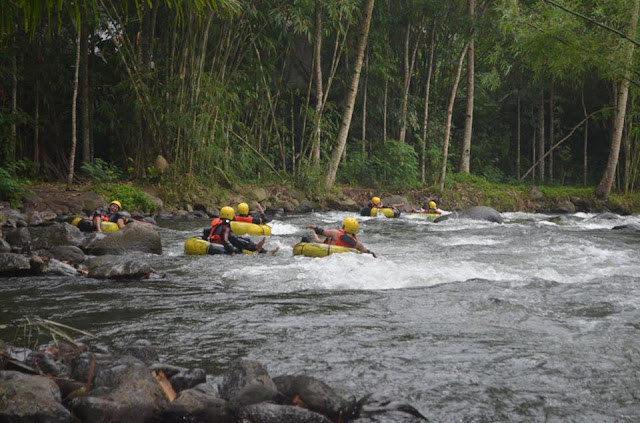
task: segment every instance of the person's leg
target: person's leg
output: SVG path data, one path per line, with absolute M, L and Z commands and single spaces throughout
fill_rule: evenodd
M 96 228 L 96 231 L 100 233 L 102 232 L 101 226 L 102 220 L 100 216 L 96 216 L 94 219 L 94 224 Z

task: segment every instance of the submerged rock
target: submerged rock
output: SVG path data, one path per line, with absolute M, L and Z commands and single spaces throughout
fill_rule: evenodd
M 120 256 L 101 256 L 88 259 L 86 263 L 88 270 L 88 276 L 97 279 L 147 279 L 153 270 L 147 263 L 138 260 L 124 259 Z
M 493 208 L 485 206 L 475 206 L 461 212 L 454 212 L 450 214 L 438 217 L 433 221 L 436 223 L 444 221 L 450 219 L 463 218 L 465 219 L 482 220 L 488 221 L 496 223 L 503 223 L 503 219 L 501 214 Z
M 127 225 L 116 233 L 102 234 L 96 233 L 91 235 L 85 247 L 85 251 L 91 255 L 105 255 L 109 254 L 116 255 L 121 255 L 136 252 L 158 254 L 162 254 L 162 248 L 160 236 L 157 231 L 148 225 L 136 223 Z

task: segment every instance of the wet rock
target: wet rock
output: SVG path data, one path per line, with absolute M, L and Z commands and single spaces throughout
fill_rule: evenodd
M 353 423 L 375 423 L 379 422 L 392 423 L 420 423 L 430 421 L 411 405 L 381 396 L 374 395 L 361 399 L 360 404 L 361 408 L 358 417 L 354 420 L 349 421 Z
M 308 423 L 330 423 L 331 420 L 322 415 L 301 407 L 281 405 L 266 403 L 261 403 L 248 406 L 241 409 L 239 415 L 240 421 L 244 423 L 278 423 L 285 422 Z
M 160 416 L 160 420 L 164 422 L 182 422 L 186 421 L 197 422 L 205 421 L 225 423 L 229 423 L 237 421 L 230 411 L 225 400 L 221 399 L 217 394 L 216 388 L 208 384 L 203 383 L 191 389 L 185 390 L 179 393 L 175 400 L 167 406 Z
M 204 370 L 199 368 L 189 370 L 185 370 L 173 375 L 172 377 L 167 376 L 175 392 L 180 392 L 186 389 L 192 388 L 206 381 L 206 375 Z
M 249 384 L 244 387 L 229 401 L 229 405 L 232 410 L 238 410 L 243 407 L 264 402 L 276 402 L 280 397 L 280 395 L 274 387 L 268 385 L 256 384 Z
M 75 246 L 80 246 L 84 241 L 84 237 L 82 233 L 78 228 L 67 223 L 61 223 L 57 222 L 52 225 L 44 227 L 30 227 L 29 230 L 31 234 L 32 242 L 32 248 L 36 250 L 41 249 L 50 249 L 56 246 L 68 245 Z
M 594 219 L 611 220 L 617 220 L 620 216 L 614 213 L 606 212 L 607 213 L 602 213 L 595 216 Z
M 266 386 L 275 390 L 276 386 L 269 376 L 267 370 L 259 362 L 242 359 L 237 359 L 232 362 L 224 376 L 220 394 L 223 399 L 229 400 L 236 396 L 245 386 L 252 384 L 257 384 Z
M 30 257 L 29 262 L 31 269 L 31 273 L 38 275 L 40 275 L 44 273 L 46 269 L 46 264 L 45 259 L 37 255 L 34 255 Z
M 154 419 L 167 404 L 160 386 L 151 374 L 150 369 L 144 363 L 131 357 L 124 357 L 119 360 L 110 364 L 107 368 L 98 371 L 95 378 L 95 388 L 85 397 L 74 398 L 70 403 L 70 407 L 75 415 L 82 421 L 91 422 L 113 422 L 118 421 L 135 423 L 139 422 L 154 421 Z
M 170 379 L 173 376 L 181 372 L 185 372 L 189 370 L 188 368 L 172 365 L 167 363 L 155 362 L 150 365 L 150 369 L 153 371 L 160 371 L 164 373 L 166 377 Z
M 90 215 L 98 208 L 103 207 L 106 201 L 99 195 L 89 191 L 81 193 L 74 198 L 74 202 L 79 206 L 80 211 L 84 212 L 85 214 Z
M 313 204 L 307 199 L 301 199 L 299 202 L 299 207 L 298 211 L 302 213 L 308 213 L 313 212 Z
M 55 383 L 46 377 L 30 375 L 12 371 L 0 371 L 0 421 L 7 422 L 73 422 L 72 415 L 61 403 L 61 397 L 59 388 Z
M 555 204 L 552 210 L 553 212 L 558 213 L 563 213 L 572 214 L 576 212 L 576 208 L 575 206 L 571 201 L 567 200 L 561 200 Z
M 287 398 L 290 404 L 295 404 L 294 400 L 303 402 L 304 407 L 328 417 L 333 420 L 340 418 L 345 419 L 349 419 L 354 416 L 357 409 L 355 399 L 348 401 L 343 398 L 339 395 L 328 385 L 322 381 L 308 376 L 280 376 L 273 379 L 279 392 Z
M 633 223 L 629 223 L 631 224 L 620 225 L 613 227 L 612 230 L 624 230 L 629 231 L 640 232 L 640 224 Z
M 5 240 L 13 247 L 19 248 L 21 250 L 27 246 L 31 243 L 32 239 L 31 235 L 29 231 L 26 227 L 19 227 L 15 228 L 9 228 L 4 231 L 5 235 Z
M 26 364 L 32 367 L 36 368 L 40 370 L 47 375 L 56 376 L 60 375 L 63 371 L 63 365 L 57 361 L 56 357 L 52 354 L 45 352 L 41 351 L 37 351 L 32 353 L 26 360 Z
M 89 254 L 94 255 L 105 255 L 109 254 L 120 255 L 135 252 L 158 254 L 162 254 L 162 248 L 160 236 L 153 228 L 146 225 L 133 223 L 116 232 L 111 233 L 106 236 L 92 236 L 85 247 L 85 251 Z
M 142 339 L 138 339 L 130 344 L 123 348 L 122 353 L 130 355 L 146 363 L 150 363 L 158 360 L 158 353 L 157 351 L 148 340 Z
M 38 211 L 33 211 L 29 213 L 28 214 L 27 219 L 28 225 L 32 226 L 36 226 L 40 225 L 44 222 L 43 221 Z
M 475 206 L 461 212 L 456 212 L 446 215 L 441 216 L 435 219 L 434 222 L 435 223 L 441 222 L 446 220 L 460 218 L 478 220 L 483 220 L 496 223 L 502 223 L 503 219 L 501 214 L 493 208 L 485 206 Z
M 69 263 L 78 264 L 84 262 L 85 258 L 84 252 L 78 247 L 69 245 L 70 246 L 57 246 L 49 250 L 52 258 L 62 261 L 71 262 Z
M 402 196 L 396 195 L 390 195 L 392 196 L 387 196 L 380 198 L 384 205 L 403 204 L 403 206 L 398 206 L 397 209 L 403 212 L 408 212 L 412 210 L 408 199 Z
M 88 259 L 85 263 L 88 269 L 88 276 L 97 279 L 111 279 L 134 280 L 147 279 L 153 270 L 147 263 L 136 260 L 128 260 L 118 256 L 101 256 Z
M 0 277 L 13 276 L 23 276 L 27 275 L 31 273 L 31 267 L 29 258 L 20 254 L 10 253 L 0 253 Z
M 78 271 L 72 266 L 52 258 L 48 262 L 43 272 L 48 275 L 67 276 L 78 276 Z
M 0 253 L 6 253 L 11 251 L 11 246 L 8 242 L 1 238 L 0 239 Z

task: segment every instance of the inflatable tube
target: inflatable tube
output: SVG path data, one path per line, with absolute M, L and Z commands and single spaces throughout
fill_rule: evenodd
M 360 254 L 360 250 L 334 245 L 330 245 L 322 243 L 314 243 L 300 242 L 293 247 L 293 255 L 302 255 L 308 257 L 324 257 L 338 253 L 355 253 Z
M 90 232 L 95 231 L 95 226 L 93 222 L 88 219 L 84 219 L 80 217 L 77 217 L 72 220 L 71 224 L 77 227 L 84 232 Z M 113 222 L 105 221 L 101 221 L 101 227 L 102 231 L 106 233 L 118 232 L 120 228 L 117 223 Z
M 209 255 L 221 254 L 225 254 L 224 246 L 217 244 L 213 244 L 205 240 L 195 237 L 193 237 L 186 240 L 184 246 L 184 250 L 185 254 L 190 255 L 204 255 L 211 254 Z
M 399 217 L 400 215 L 400 211 L 393 208 L 388 207 L 378 208 L 375 207 L 371 208 L 371 214 L 370 212 L 371 217 L 375 217 L 380 214 L 384 215 L 387 218 L 392 218 Z
M 267 225 L 250 223 L 247 222 L 231 221 L 230 226 L 233 233 L 237 235 L 243 235 L 250 234 L 248 235 L 271 236 L 271 227 Z
M 412 215 L 417 215 L 426 217 L 429 220 L 433 220 L 441 216 L 441 213 L 434 213 L 422 212 L 419 212 L 415 213 L 408 213 Z

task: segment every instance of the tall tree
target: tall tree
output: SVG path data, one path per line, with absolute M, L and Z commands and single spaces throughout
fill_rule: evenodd
M 465 122 L 464 133 L 462 146 L 461 159 L 459 173 L 470 174 L 470 153 L 472 137 L 474 98 L 475 58 L 474 28 L 472 25 L 472 29 L 467 54 L 467 92 Z M 468 12 L 469 17 L 473 25 L 475 18 L 475 0 L 467 0 Z
M 342 119 L 337 137 L 336 143 L 332 151 L 331 157 L 325 177 L 325 189 L 330 190 L 334 185 L 338 168 L 346 143 L 349 131 L 359 82 L 360 75 L 363 64 L 373 9 L 374 4 L 374 0 L 365 0 L 364 13 L 362 20 L 360 39 L 358 45 L 351 83 L 346 96 Z
M 629 89 L 629 81 L 635 44 L 631 42 L 627 42 L 625 50 L 625 60 L 623 64 L 625 70 L 620 84 L 613 121 L 613 128 L 609 156 L 604 174 L 596 190 L 596 195 L 601 199 L 606 200 L 610 193 L 614 180 L 616 168 L 618 161 L 626 112 Z M 638 19 L 640 11 L 640 0 L 634 0 L 629 20 L 627 36 L 634 40 L 637 34 Z

